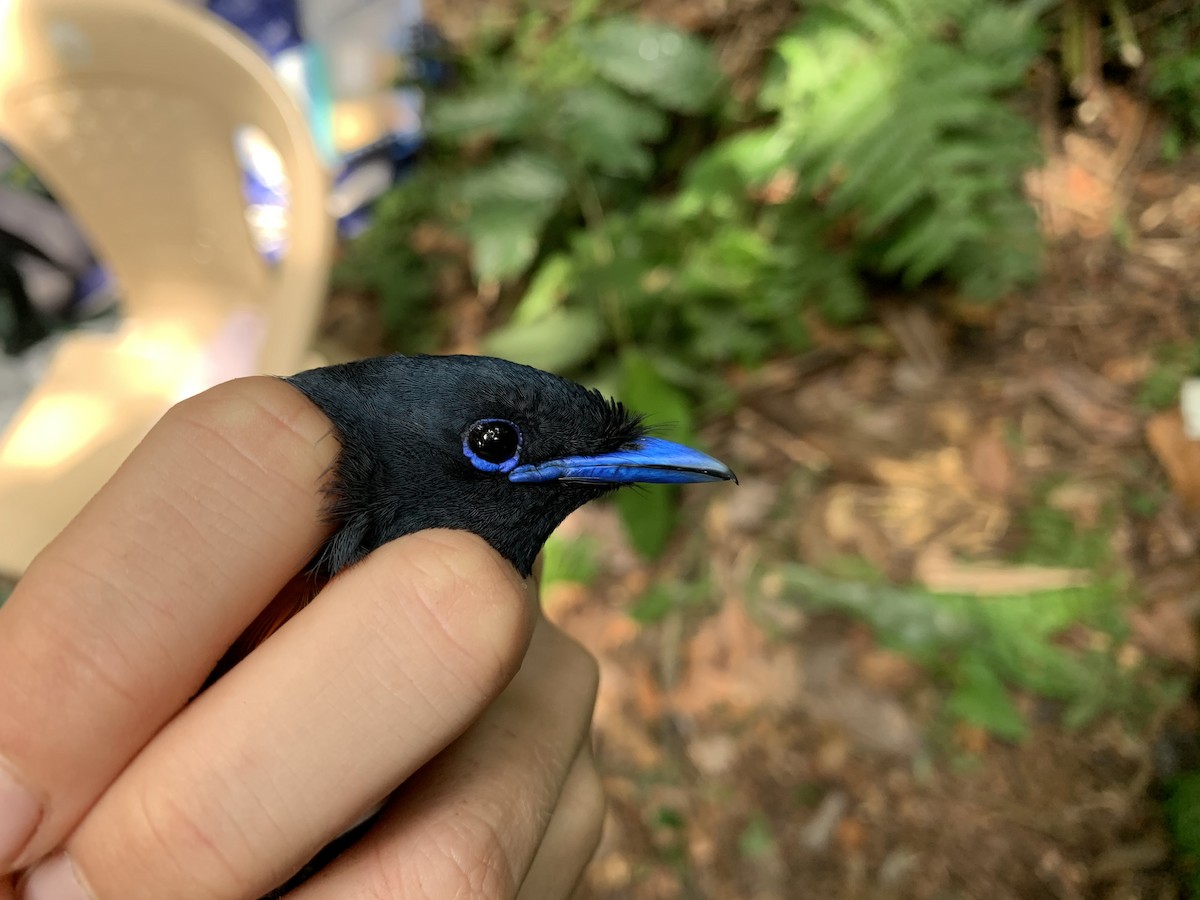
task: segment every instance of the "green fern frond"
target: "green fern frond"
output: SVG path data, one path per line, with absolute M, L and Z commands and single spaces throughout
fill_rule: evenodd
M 1036 240 L 1006 238 L 1037 234 L 1034 213 L 1020 198 L 1020 174 L 1037 159 L 1034 129 L 1007 106 L 1007 97 L 1019 88 L 1040 47 L 1035 13 L 1041 2 L 1003 6 L 991 0 L 850 0 L 818 6 L 778 47 L 787 74 L 762 97 L 778 109 L 782 126 L 792 141 L 790 158 L 803 179 L 806 196 L 823 196 L 828 220 L 852 221 L 861 246 L 859 264 L 914 284 L 941 273 L 954 279 L 965 290 L 998 294 L 1036 275 L 1039 261 Z

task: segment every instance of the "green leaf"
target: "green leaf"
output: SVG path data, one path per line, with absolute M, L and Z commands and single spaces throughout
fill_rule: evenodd
M 788 164 L 793 148 L 793 140 L 777 126 L 738 133 L 724 140 L 697 156 L 686 172 L 684 194 L 697 194 L 702 197 L 732 191 L 745 192 L 747 188 L 760 186 Z
M 1186 874 L 1189 896 L 1200 897 L 1200 771 L 1192 769 L 1170 779 L 1166 787 L 1166 796 L 1163 803 L 1164 812 L 1182 868 Z
M 1027 729 L 1024 721 L 1000 678 L 980 655 L 968 651 L 962 658 L 959 669 L 959 682 L 948 702 L 948 708 L 953 714 L 1002 738 L 1016 741 L 1024 737 Z
M 679 830 L 685 827 L 686 822 L 682 814 L 677 810 L 671 807 L 663 807 L 659 808 L 655 817 L 656 823 L 661 826 L 667 827 L 675 830 Z
M 485 135 L 506 138 L 516 135 L 527 125 L 534 108 L 529 92 L 515 80 L 491 87 L 475 86 L 460 95 L 434 95 L 438 98 L 431 103 L 426 119 L 427 132 L 433 140 L 459 143 Z
M 452 190 L 452 199 L 471 207 L 482 206 L 503 202 L 515 202 L 542 207 L 555 207 L 567 193 L 568 183 L 561 166 L 553 159 L 545 155 L 524 151 L 516 151 L 478 168 L 460 178 Z
M 599 571 L 596 547 L 594 541 L 586 537 L 571 539 L 552 534 L 544 546 L 542 557 L 542 584 L 547 585 L 563 581 L 588 585 L 594 581 Z
M 715 293 L 732 297 L 752 297 L 774 250 L 762 235 L 750 229 L 729 227 L 718 231 L 711 241 L 691 247 L 679 275 L 686 289 L 700 294 Z
M 562 96 L 554 127 L 577 161 L 608 175 L 648 177 L 653 165 L 653 157 L 644 145 L 661 139 L 666 130 L 666 118 L 660 111 L 605 84 L 597 82 L 566 91 Z
M 640 554 L 648 559 L 655 559 L 664 551 L 677 523 L 679 488 L 673 485 L 648 485 L 622 489 L 616 494 L 616 504 L 633 546 Z
M 528 288 L 514 310 L 510 322 L 521 324 L 527 324 L 543 318 L 558 308 L 569 287 L 574 275 L 574 269 L 569 258 L 560 253 L 544 261 L 533 276 Z
M 672 438 L 684 442 L 693 441 L 694 414 L 687 395 L 663 378 L 659 370 L 644 353 L 628 347 L 621 353 L 621 398 L 631 409 L 646 416 L 649 422 L 670 432 Z
M 970 296 L 992 298 L 1036 277 L 1040 264 L 1035 217 L 1020 193 L 1020 177 L 1036 157 L 1034 130 L 1012 110 L 1006 96 L 1019 89 L 1043 42 L 1033 14 L 1037 2 L 1016 7 L 979 0 L 846 0 L 820 3 L 776 47 L 784 74 L 770 81 L 759 101 L 779 111 L 778 132 L 792 140 L 789 163 L 802 177 L 797 196 L 822 195 L 819 213 L 858 268 L 899 277 L 909 287 L 941 274 Z M 821 279 L 811 278 L 806 297 L 820 298 Z M 842 286 L 836 291 L 837 309 L 852 297 Z
M 666 109 L 690 113 L 700 112 L 712 102 L 723 80 L 711 52 L 703 42 L 688 34 L 662 24 L 641 21 L 626 17 L 612 17 L 578 38 L 582 55 L 606 79 L 630 92 L 648 97 Z
M 1147 408 L 1160 410 L 1169 408 L 1178 403 L 1183 382 L 1190 377 L 1200 375 L 1200 339 L 1191 344 L 1168 344 L 1157 349 L 1155 366 L 1146 376 L 1139 390 L 1138 403 Z
M 450 201 L 462 221 L 461 228 L 472 244 L 472 265 L 480 282 L 502 281 L 520 275 L 536 257 L 543 227 L 557 209 L 567 191 L 566 179 L 560 167 L 547 157 L 517 151 L 463 177 L 449 188 Z
M 1043 591 L 1027 594 L 966 600 L 975 615 L 993 631 L 1012 635 L 1031 640 L 1043 641 L 1076 623 L 1091 620 L 1099 610 L 1110 601 L 1111 595 L 1103 586 Z
M 484 349 L 487 354 L 551 371 L 568 371 L 581 365 L 592 357 L 606 336 L 603 320 L 597 313 L 586 309 L 557 310 L 533 323 L 511 323 L 491 333 L 484 341 Z
M 629 616 L 641 624 L 653 624 L 662 620 L 676 605 L 676 600 L 672 593 L 661 585 L 653 585 L 628 610 Z
M 472 245 L 472 269 L 481 283 L 500 282 L 520 275 L 530 265 L 537 253 L 540 235 L 548 217 L 545 207 L 508 202 L 499 202 L 476 207 L 462 229 Z
M 792 564 L 780 567 L 779 571 L 788 590 L 800 594 L 802 605 L 819 610 L 836 610 L 859 617 L 873 627 L 884 644 L 924 662 L 935 662 L 950 648 L 960 647 L 980 638 L 978 629 L 965 611 L 947 604 L 920 588 L 899 588 L 884 584 L 864 583 L 829 577 L 810 567 Z
M 746 859 L 754 859 L 759 858 L 775 850 L 776 846 L 776 839 L 770 823 L 764 814 L 760 812 L 754 815 L 739 836 L 738 845 L 741 856 Z
M 665 426 L 674 438 L 686 443 L 693 440 L 693 411 L 686 395 L 664 379 L 646 355 L 632 348 L 628 348 L 622 353 L 620 397 L 634 410 L 645 414 L 651 423 Z M 645 557 L 653 559 L 663 552 L 676 525 L 679 488 L 669 485 L 651 485 L 620 491 L 617 495 L 617 507 L 634 547 Z

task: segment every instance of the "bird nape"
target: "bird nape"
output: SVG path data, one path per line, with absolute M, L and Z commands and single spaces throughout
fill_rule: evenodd
M 737 480 L 728 466 L 696 450 L 648 435 L 641 417 L 577 383 L 531 367 L 489 357 L 391 355 L 309 370 L 286 379 L 320 408 L 331 421 L 342 445 L 329 485 L 327 514 L 335 530 L 313 562 L 314 575 L 329 577 L 396 537 L 430 528 L 469 530 L 486 540 L 524 576 L 529 576 L 535 559 L 551 532 L 575 509 L 623 485 Z

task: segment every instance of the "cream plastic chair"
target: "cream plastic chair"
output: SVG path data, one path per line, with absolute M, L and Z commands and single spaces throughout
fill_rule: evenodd
M 124 300 L 122 326 L 113 334 L 74 332 L 63 341 L 42 381 L 0 438 L 0 569 L 17 575 L 97 490 L 169 405 L 216 382 L 255 372 L 287 374 L 303 366 L 325 292 L 334 227 L 326 211 L 327 180 L 301 112 L 278 82 L 268 63 L 242 36 L 209 14 L 173 0 L 0 0 L 0 132 L 69 210 L 118 279 Z M 275 267 L 265 264 L 251 240 L 232 135 L 244 125 L 259 128 L 280 154 L 290 187 L 287 257 Z

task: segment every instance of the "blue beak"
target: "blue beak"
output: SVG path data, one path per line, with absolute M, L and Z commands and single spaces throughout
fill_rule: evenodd
M 723 463 L 705 454 L 680 444 L 657 438 L 642 438 L 634 447 L 607 454 L 563 458 L 542 463 L 519 466 L 508 474 L 511 483 L 540 483 L 554 481 L 597 484 L 665 483 L 670 484 L 737 480 L 736 475 Z

